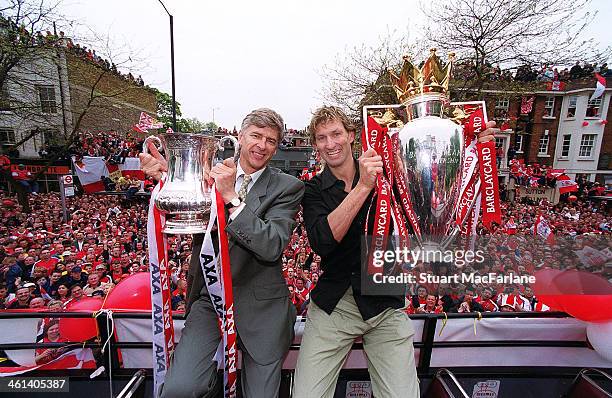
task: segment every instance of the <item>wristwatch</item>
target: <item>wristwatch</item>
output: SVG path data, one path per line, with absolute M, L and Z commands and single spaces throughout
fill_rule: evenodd
M 242 202 L 239 197 L 236 197 L 226 204 L 225 205 L 225 209 L 227 210 L 240 206 L 240 205 Z

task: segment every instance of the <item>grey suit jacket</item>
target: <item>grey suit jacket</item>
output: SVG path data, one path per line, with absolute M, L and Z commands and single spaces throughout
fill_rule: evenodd
M 277 168 L 267 167 L 248 193 L 245 199 L 245 206 L 240 213 L 233 221 L 228 221 L 226 229 L 229 241 L 230 259 L 232 275 L 236 326 L 239 337 L 244 347 L 256 362 L 265 365 L 282 358 L 286 353 L 293 339 L 293 327 L 296 316 L 295 308 L 291 303 L 285 281 L 282 275 L 281 257 L 295 226 L 294 218 L 304 192 L 304 184 L 297 179 L 281 172 Z M 187 306 L 187 312 L 195 300 L 202 294 L 207 294 L 199 258 L 203 234 L 194 236 L 193 253 L 188 276 L 189 296 Z

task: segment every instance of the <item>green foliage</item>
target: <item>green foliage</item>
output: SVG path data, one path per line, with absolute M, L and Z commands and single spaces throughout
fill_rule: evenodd
M 214 122 L 208 122 L 204 124 L 204 129 L 208 130 L 212 130 L 216 131 L 218 129 L 218 125 Z
M 206 124 L 198 120 L 198 119 L 194 117 L 195 118 L 189 118 L 181 119 L 181 124 L 182 128 L 180 131 L 184 132 L 195 133 L 199 132 L 205 129 Z
M 164 129 L 172 126 L 172 96 L 155 88 L 152 88 L 156 94 L 157 104 L 157 119 L 164 123 Z M 183 131 L 181 127 L 186 127 L 180 123 L 180 117 L 182 114 L 180 108 L 180 104 L 177 100 L 176 105 L 177 128 L 179 131 Z
M 216 124 L 211 122 L 205 123 L 195 118 L 182 118 L 182 113 L 180 108 L 180 104 L 177 100 L 176 104 L 177 132 L 196 133 L 214 126 L 215 131 L 217 128 Z M 164 123 L 164 129 L 172 127 L 172 98 L 170 94 L 161 91 L 155 88 L 152 88 L 156 94 L 157 104 L 157 119 Z

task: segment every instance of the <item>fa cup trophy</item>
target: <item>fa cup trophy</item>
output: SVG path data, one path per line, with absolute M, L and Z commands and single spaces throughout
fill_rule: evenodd
M 236 138 L 228 136 L 216 140 L 212 132 L 208 133 L 193 134 L 172 132 L 162 134 L 158 137 L 154 136 L 147 137 L 143 146 L 143 152 L 147 154 L 147 141 L 152 140 L 157 141 L 164 150 L 168 164 L 168 173 L 162 187 L 154 199 L 155 205 L 166 218 L 165 226 L 161 232 L 168 234 L 189 234 L 204 233 L 208 224 L 212 202 L 211 197 L 211 186 L 203 178 L 203 172 L 211 170 L 218 151 L 224 149 L 223 143 L 228 140 L 232 141 L 234 145 L 234 159 L 238 152 L 238 142 Z

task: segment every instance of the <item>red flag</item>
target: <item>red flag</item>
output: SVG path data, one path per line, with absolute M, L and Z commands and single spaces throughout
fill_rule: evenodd
M 596 86 L 595 90 L 590 99 L 591 100 L 598 98 L 603 94 L 606 88 L 606 79 L 598 73 L 595 73 L 595 78 L 597 79 Z
M 565 82 L 557 81 L 547 82 L 547 90 L 550 91 L 563 91 L 565 88 Z
M 558 177 L 557 178 L 556 185 L 559 190 L 560 195 L 561 194 L 569 192 L 573 192 L 578 191 L 578 184 L 568 176 L 564 174 Z
M 547 176 L 550 177 L 557 178 L 563 174 L 564 174 L 565 170 L 566 169 L 547 169 Z
M 522 97 L 521 106 L 521 114 L 527 114 L 531 113 L 533 107 L 534 99 L 535 101 L 535 96 L 530 96 L 532 97 Z

